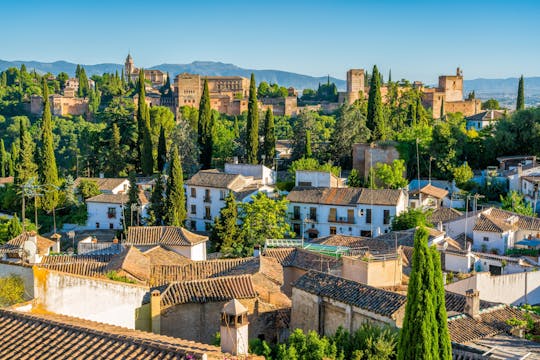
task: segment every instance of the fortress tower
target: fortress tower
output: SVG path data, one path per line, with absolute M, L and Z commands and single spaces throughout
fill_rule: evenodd
M 365 74 L 364 69 L 350 69 L 347 73 L 347 100 L 350 105 L 360 98 L 361 94 L 363 94 L 365 90 Z

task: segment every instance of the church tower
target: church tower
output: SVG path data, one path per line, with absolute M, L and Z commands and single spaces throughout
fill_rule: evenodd
M 132 58 L 130 54 L 128 52 L 128 55 L 125 61 L 124 72 L 125 70 L 125 78 L 128 83 L 129 83 L 133 80 L 131 80 L 131 75 L 134 71 L 134 63 Z

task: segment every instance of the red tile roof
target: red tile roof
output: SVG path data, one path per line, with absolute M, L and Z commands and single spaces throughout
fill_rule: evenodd
M 127 237 L 125 243 L 139 246 L 152 245 L 184 246 L 192 246 L 207 241 L 208 237 L 193 233 L 182 227 L 168 226 L 138 226 L 136 227 L 129 227 Z

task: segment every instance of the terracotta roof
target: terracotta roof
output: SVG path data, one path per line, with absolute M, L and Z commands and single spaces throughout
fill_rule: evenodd
M 91 178 L 81 177 L 74 180 L 74 187 L 78 187 L 81 181 L 82 180 L 91 181 L 96 182 L 100 191 L 111 191 L 121 185 L 129 179 L 126 178 Z
M 202 359 L 206 355 L 210 359 L 222 359 L 226 356 L 217 347 L 176 338 L 169 337 L 76 318 L 59 315 L 41 315 L 22 313 L 0 309 L 0 359 L 52 359 L 67 358 L 76 359 L 185 359 L 187 354 L 196 359 Z
M 295 248 L 287 248 L 271 249 L 265 249 L 264 256 L 275 258 L 283 267 L 295 267 L 304 270 L 313 270 L 327 272 L 336 271 L 341 269 L 341 259 L 331 256 L 307 250 Z
M 126 194 L 99 194 L 99 195 L 86 199 L 85 202 L 101 203 L 118 204 L 127 204 L 129 201 L 129 196 Z
M 304 187 L 294 187 L 286 198 L 291 202 L 296 203 L 307 203 L 332 205 L 353 206 L 360 204 L 384 205 L 393 206 L 397 205 L 402 194 L 402 190 L 384 189 L 348 188 L 326 188 Z
M 442 199 L 448 195 L 448 191 L 447 190 L 436 187 L 430 184 L 428 184 L 419 190 L 417 189 L 410 192 L 411 195 L 418 194 L 419 192 L 426 195 L 431 196 L 438 199 Z
M 464 118 L 468 121 L 490 121 L 497 120 L 501 119 L 505 117 L 505 112 L 502 110 L 486 110 L 474 115 Z
M 119 272 L 120 274 L 125 273 L 139 280 L 144 281 L 148 280 L 150 277 L 150 259 L 135 247 L 129 245 L 122 253 L 114 256 L 107 265 L 105 269 L 106 272 L 113 271 Z
M 388 243 L 375 239 L 358 236 L 354 236 L 335 234 L 336 235 L 331 235 L 321 238 L 314 239 L 312 242 L 318 244 L 336 246 L 343 246 L 348 247 L 353 249 L 358 248 L 366 248 L 372 252 L 385 251 L 389 249 Z
M 407 297 L 396 293 L 376 288 L 325 273 L 310 271 L 293 283 L 293 287 L 315 295 L 326 297 L 384 316 L 390 317 L 405 306 Z
M 214 170 L 202 170 L 198 172 L 194 175 L 190 179 L 186 181 L 186 185 L 191 186 L 196 186 L 214 188 L 230 189 L 235 190 L 238 188 L 241 188 L 244 182 L 242 176 L 238 174 L 229 174 L 223 173 L 213 169 Z
M 36 237 L 38 254 L 42 255 L 46 254 L 51 247 L 55 245 L 55 242 L 51 240 L 39 235 L 32 232 L 25 232 L 10 240 L 5 244 L 0 246 L 0 254 L 13 253 L 18 253 L 19 250 L 22 249 L 24 242 L 27 241 L 31 234 L 35 234 Z
M 407 230 L 394 231 L 378 236 L 373 239 L 377 241 L 385 242 L 389 248 L 395 248 L 396 242 L 398 246 L 405 246 L 414 247 L 414 236 L 416 232 L 416 229 L 409 229 Z M 445 233 L 435 229 L 427 227 L 425 228 L 428 232 L 428 240 L 431 241 L 436 238 L 443 235 Z
M 171 265 L 151 266 L 150 286 L 156 286 L 174 282 L 197 280 L 213 277 L 229 275 L 236 267 L 242 267 L 244 263 L 249 262 L 253 265 L 252 258 L 239 258 L 235 259 L 225 259 L 198 261 L 183 265 Z
M 91 262 L 95 262 L 106 263 L 110 261 L 114 255 L 112 254 L 100 254 L 98 255 L 51 255 L 43 257 L 43 258 L 40 264 L 42 266 L 47 266 L 61 264 L 78 263 Z
M 192 246 L 208 240 L 208 237 L 193 233 L 182 227 L 166 226 L 140 226 L 136 227 L 129 227 L 126 242 L 127 244 L 138 245 L 159 245 L 157 244 L 172 246 Z
M 525 320 L 529 317 L 536 323 L 540 322 L 540 317 L 534 314 L 525 312 L 515 308 L 505 305 L 500 306 L 480 312 L 480 319 L 475 319 L 463 314 L 448 318 L 448 326 L 451 339 L 454 342 L 463 344 L 480 339 L 493 336 L 502 333 L 510 332 L 514 327 L 505 322 L 510 319 Z
M 497 208 L 490 208 L 483 213 L 488 214 L 492 219 L 506 220 L 513 216 L 517 220 L 515 224 L 518 228 L 523 230 L 540 231 L 540 218 L 532 217 L 519 214 Z
M 240 275 L 238 276 L 228 276 L 213 278 L 172 283 L 162 294 L 161 303 L 162 307 L 167 308 L 178 304 L 191 303 L 224 302 L 234 299 L 256 298 L 257 294 L 253 287 L 252 276 L 248 275 Z
M 448 221 L 456 220 L 463 215 L 463 213 L 453 208 L 439 207 L 431 212 L 428 216 L 428 221 L 434 225 L 436 225 L 440 222 L 444 223 Z
M 446 309 L 448 313 L 452 312 L 457 313 L 463 313 L 464 311 L 466 301 L 466 297 L 463 295 L 455 293 L 449 291 L 445 291 L 445 303 Z M 480 300 L 480 310 L 485 310 L 501 304 L 498 303 L 490 302 L 482 300 Z
M 516 229 L 516 226 L 509 223 L 505 221 L 482 213 L 476 221 L 474 226 L 473 231 L 488 232 L 501 233 L 512 230 Z
M 177 265 L 186 264 L 191 262 L 191 260 L 173 251 L 168 249 L 164 246 L 158 245 L 147 250 L 142 253 L 150 260 L 151 266 L 158 265 Z

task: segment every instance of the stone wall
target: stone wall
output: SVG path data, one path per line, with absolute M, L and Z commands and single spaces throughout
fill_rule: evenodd
M 34 276 L 33 271 L 31 266 L 27 265 L 14 264 L 7 261 L 0 261 L 0 277 L 7 277 L 13 275 L 20 277 L 24 283 L 25 299 L 32 299 L 34 296 Z
M 364 177 L 369 174 L 369 170 L 371 165 L 374 167 L 379 163 L 391 164 L 395 159 L 399 159 L 399 153 L 396 147 L 390 144 L 375 145 L 377 146 L 371 148 L 371 144 L 364 143 L 353 144 L 352 154 L 353 160 L 353 168 L 358 170 L 360 176 Z
M 136 328 L 136 315 L 142 315 L 140 310 L 144 296 L 149 291 L 147 287 L 131 284 L 58 272 L 41 268 L 33 267 L 35 283 L 34 291 L 36 308 L 41 310 L 125 327 L 132 329 Z

